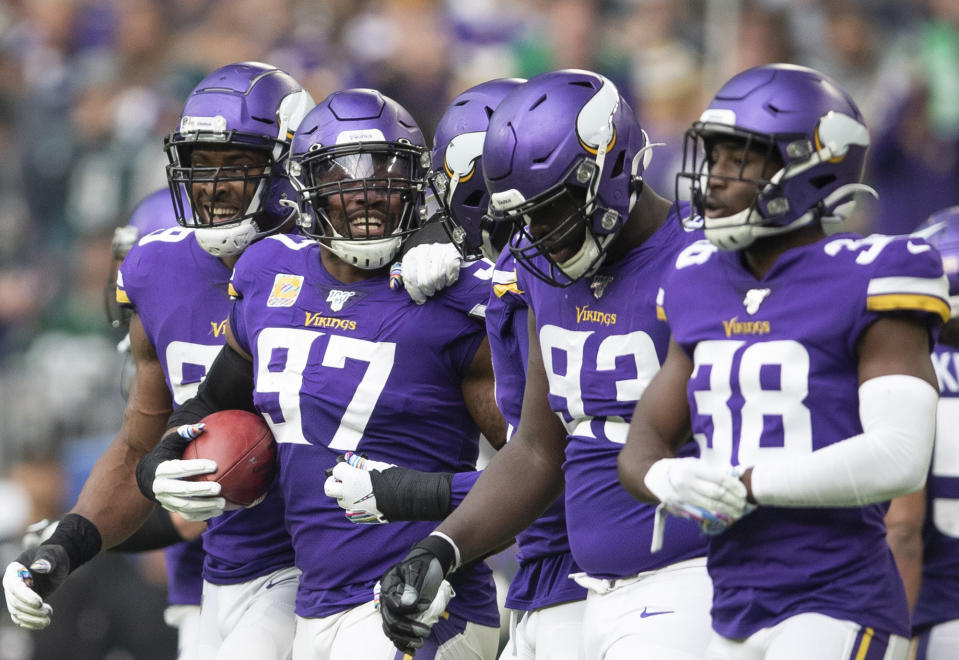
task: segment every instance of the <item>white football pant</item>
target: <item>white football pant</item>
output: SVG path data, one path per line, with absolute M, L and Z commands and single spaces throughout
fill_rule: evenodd
M 248 582 L 231 585 L 215 585 L 204 581 L 200 621 L 200 658 L 220 660 L 287 660 L 291 657 L 295 625 L 295 599 L 301 570 L 293 567 L 286 567 Z
M 586 601 L 580 600 L 526 612 L 513 612 L 519 619 L 504 650 L 500 656 L 500 660 L 583 660 L 582 636 L 582 621 L 585 613 Z
M 177 660 L 202 660 L 199 650 L 200 605 L 169 605 L 164 612 L 164 620 L 167 625 L 177 630 Z
M 381 615 L 371 602 L 322 618 L 304 618 L 298 616 L 293 651 L 293 660 L 393 660 L 404 657 L 384 633 Z M 433 633 L 416 653 L 414 660 L 495 660 L 499 640 L 498 628 L 478 625 L 456 617 L 442 618 L 433 627 Z
M 850 621 L 842 620 L 815 613 L 804 613 L 789 618 L 775 625 L 758 631 L 746 639 L 732 640 L 713 633 L 706 656 L 708 660 L 838 660 L 906 660 L 910 640 L 900 636 L 884 634 Z M 944 657 L 955 658 L 955 647 L 952 653 Z
M 959 652 L 959 619 L 955 619 L 932 626 L 923 636 L 924 648 L 924 655 L 914 656 L 926 660 L 954 660 Z M 918 637 L 912 641 L 918 646 L 920 642 Z
M 582 628 L 585 660 L 702 660 L 711 634 L 710 610 L 712 597 L 712 584 L 706 569 L 706 561 L 703 557 L 683 561 L 655 570 L 618 580 L 602 580 L 577 574 L 576 582 L 588 589 Z

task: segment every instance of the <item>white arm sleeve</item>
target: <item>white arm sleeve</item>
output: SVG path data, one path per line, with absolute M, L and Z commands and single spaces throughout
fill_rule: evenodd
M 859 387 L 859 413 L 864 432 L 805 455 L 791 455 L 771 460 L 761 460 L 753 466 L 751 480 L 753 496 L 759 504 L 791 507 L 822 506 L 830 507 L 859 506 L 885 501 L 917 490 L 924 485 L 931 458 L 935 428 L 938 393 L 929 383 L 916 377 L 898 374 L 871 378 Z

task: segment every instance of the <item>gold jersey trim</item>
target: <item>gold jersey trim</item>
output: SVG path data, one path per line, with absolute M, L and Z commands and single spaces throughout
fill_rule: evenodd
M 950 307 L 944 300 L 931 296 L 919 294 L 885 294 L 868 296 L 866 306 L 868 310 L 877 311 L 914 310 L 938 314 L 945 323 L 950 317 Z

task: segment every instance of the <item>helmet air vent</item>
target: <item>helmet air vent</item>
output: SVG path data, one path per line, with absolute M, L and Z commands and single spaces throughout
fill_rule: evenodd
M 551 149 L 546 153 L 541 156 L 532 158 L 531 162 L 535 164 L 542 164 L 548 161 L 556 149 Z
M 810 183 L 815 187 L 820 189 L 825 187 L 835 182 L 836 178 L 835 174 L 827 174 L 825 175 L 813 177 L 810 179 Z
M 545 101 L 547 97 L 546 94 L 543 94 L 534 101 L 529 107 L 529 112 L 535 109 Z

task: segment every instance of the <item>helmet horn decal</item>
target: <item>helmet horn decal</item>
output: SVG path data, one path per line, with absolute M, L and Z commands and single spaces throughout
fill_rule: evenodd
M 616 138 L 616 129 L 612 122 L 612 118 L 619 105 L 619 94 L 613 83 L 604 77 L 598 76 L 602 81 L 602 85 L 595 95 L 584 105 L 577 116 L 576 125 L 577 135 L 584 148 L 590 153 L 599 156 L 601 151 L 604 154 L 614 146 Z
M 850 146 L 868 147 L 870 143 L 868 131 L 864 125 L 853 118 L 841 113 L 830 111 L 820 118 L 814 134 L 814 143 L 822 158 L 834 163 L 841 162 L 849 150 Z
M 452 180 L 455 176 L 458 181 L 463 182 L 468 181 L 475 172 L 475 160 L 482 155 L 482 150 L 485 139 L 485 131 L 479 132 L 463 133 L 452 138 L 447 147 L 444 158 L 444 166 L 447 173 Z

